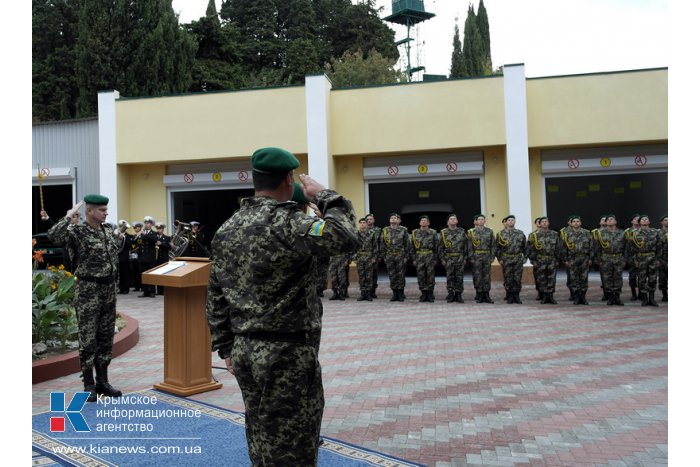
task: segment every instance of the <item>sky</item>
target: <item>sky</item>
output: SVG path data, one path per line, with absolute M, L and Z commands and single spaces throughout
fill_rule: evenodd
M 491 43 L 492 62 L 495 67 L 507 64 L 524 63 L 526 77 L 547 76 L 664 67 L 668 67 L 667 41 L 668 27 L 668 0 L 484 0 L 489 19 Z M 469 0 L 424 0 L 425 10 L 437 16 L 416 26 L 412 47 L 419 55 L 412 55 L 411 66 L 426 66 L 426 73 L 449 75 L 455 23 L 459 26 L 461 40 L 468 8 Z M 173 9 L 180 14 L 180 22 L 189 22 L 203 16 L 209 0 L 172 0 Z M 391 15 L 391 0 L 376 0 L 376 7 L 384 7 L 379 17 Z M 406 37 L 406 28 L 389 23 L 396 32 L 396 41 Z M 478 0 L 471 0 L 474 7 L 478 10 Z M 216 0 L 218 9 L 222 0 Z

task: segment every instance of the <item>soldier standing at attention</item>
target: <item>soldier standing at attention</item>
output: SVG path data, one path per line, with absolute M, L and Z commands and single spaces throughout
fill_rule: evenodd
M 155 256 L 155 266 L 167 263 L 169 261 L 169 257 L 171 237 L 165 234 L 165 224 L 162 222 L 156 222 L 156 240 L 155 247 L 156 251 Z M 156 288 L 156 295 L 164 295 L 164 286 L 158 285 Z
M 464 303 L 462 295 L 464 287 L 464 271 L 467 255 L 467 236 L 465 230 L 458 226 L 458 217 L 453 213 L 447 217 L 447 227 L 441 230 L 439 236 L 439 246 L 438 253 L 440 260 L 445 267 L 446 275 L 446 287 L 448 293 L 446 299 L 448 303 L 455 302 Z
M 348 254 L 341 254 L 330 257 L 329 272 L 331 279 L 332 289 L 333 293 L 329 300 L 345 300 L 347 293 L 348 281 L 346 268 L 350 260 Z
M 373 236 L 377 251 L 379 251 L 381 239 L 382 229 L 375 225 L 375 217 L 372 213 L 368 213 L 365 217 L 368 227 L 369 232 L 371 232 Z M 378 260 L 374 262 L 372 272 L 373 278 L 373 282 L 371 292 L 371 298 L 377 298 L 376 291 L 378 284 Z
M 412 231 L 411 240 L 414 248 L 411 251 L 414 265 L 416 269 L 418 285 L 421 291 L 420 302 L 434 302 L 435 272 L 439 244 L 436 230 L 430 228 L 429 216 L 425 215 L 421 215 L 419 222 L 419 228 Z
M 561 239 L 560 234 L 549 229 L 549 221 L 548 217 L 544 216 L 540 218 L 539 229 L 530 235 L 526 249 L 526 253 L 538 275 L 537 280 L 543 295 L 542 304 L 557 304 L 553 297 L 555 291 L 556 281 L 556 272 L 560 250 Z
M 662 247 L 659 232 L 655 229 L 651 228 L 649 217 L 645 214 L 640 214 L 639 219 L 639 228 L 633 230 L 630 235 L 630 239 L 628 245 L 632 252 L 632 260 L 638 274 L 639 297 L 641 301 L 641 306 L 658 306 L 654 298 L 655 291 L 657 284 L 658 265 Z
M 390 286 L 393 293 L 390 301 L 398 301 L 402 302 L 406 299 L 404 294 L 406 265 L 411 253 L 412 248 L 408 232 L 406 228 L 400 225 L 401 217 L 397 212 L 390 215 L 390 225 L 381 230 L 380 256 L 385 262 L 388 272 L 390 280 Z
M 560 236 L 562 241 L 561 244 L 564 245 L 564 241 L 566 237 L 567 237 L 571 230 L 571 225 L 572 215 L 567 220 L 567 225 L 560 230 Z M 571 275 L 570 269 L 567 266 L 566 271 L 567 278 L 566 285 L 570 293 L 568 300 L 572 301 L 575 299 L 572 286 Z
M 626 260 L 629 267 L 628 273 L 629 277 L 628 281 L 631 291 L 631 301 L 636 301 L 638 298 L 638 272 L 636 268 L 633 255 L 635 253 L 631 246 L 632 233 L 639 228 L 639 214 L 634 214 L 631 219 L 630 224 L 631 224 L 624 232 L 627 243 L 626 244 L 627 248 L 625 254 Z
M 562 240 L 562 258 L 565 265 L 570 272 L 571 278 L 571 286 L 574 297 L 574 305 L 588 305 L 586 298 L 588 286 L 588 275 L 590 266 L 592 263 L 592 240 L 590 231 L 581 227 L 581 217 L 574 214 L 571 218 L 571 228 L 565 235 Z
M 668 221 L 668 216 L 664 215 L 661 219 L 661 228 L 659 231 L 661 246 L 659 258 L 659 288 L 662 293 L 662 301 L 667 303 L 668 299 Z
M 111 361 L 116 313 L 116 285 L 118 277 L 118 247 L 114 239 L 113 231 L 103 225 L 107 216 L 108 197 L 92 194 L 85 197 L 48 231 L 49 238 L 55 243 L 65 246 L 74 262 L 76 282 L 73 304 L 76 310 L 79 335 L 79 358 L 85 392 L 91 393 L 86 401 L 95 402 L 98 394 L 113 397 L 119 397 L 123 394 L 109 383 L 107 369 Z M 71 218 L 85 202 L 85 224 L 70 224 Z M 93 366 L 96 370 L 93 378 Z
M 505 228 L 498 233 L 496 237 L 495 255 L 502 267 L 504 280 L 504 287 L 506 291 L 506 299 L 508 304 L 516 303 L 521 304 L 519 294 L 522 288 L 522 282 L 523 264 L 527 259 L 525 255 L 526 239 L 525 234 L 520 230 L 515 228 L 516 219 L 514 215 L 508 215 L 505 219 Z
M 144 228 L 137 240 L 139 269 L 141 274 L 155 266 L 156 250 L 155 248 L 157 240 L 156 232 L 152 230 L 154 223 L 152 216 L 146 216 L 144 219 Z M 155 285 L 142 284 L 143 293 L 138 298 L 147 297 L 155 297 Z
M 373 266 L 376 261 L 377 253 L 377 248 L 374 233 L 369 230 L 366 219 L 363 218 L 359 220 L 359 233 L 360 247 L 355 253 L 354 257 L 357 267 L 360 291 L 360 296 L 356 301 L 373 301 L 372 294 L 372 276 Z
M 607 222 L 608 215 L 602 215 L 599 220 L 599 226 L 591 230 L 592 242 L 592 258 L 600 258 L 600 253 L 599 249 L 600 245 L 599 241 L 599 236 L 600 232 L 607 230 L 608 223 Z M 594 261 L 592 267 L 597 268 L 600 273 L 601 281 L 601 287 L 603 290 L 603 294 L 602 301 L 605 301 L 609 299 L 605 282 L 606 279 L 602 273 L 600 269 L 600 264 L 596 261 Z
M 129 255 L 130 266 L 132 278 L 132 283 L 134 287 L 133 291 L 142 291 L 141 273 L 138 260 L 138 256 L 139 246 L 137 242 L 141 237 L 143 230 L 143 222 L 137 221 L 132 223 L 132 226 L 135 233 L 133 237 L 132 236 L 131 249 Z
M 322 378 L 316 343 L 320 341 L 322 305 L 316 293 L 316 284 L 312 269 L 315 256 L 331 256 L 352 252 L 359 244 L 352 204 L 334 191 L 327 189 L 303 173 L 300 178 L 306 198 L 314 201 L 323 215 L 322 220 L 302 214 L 292 200 L 294 170 L 300 164 L 294 155 L 281 148 L 262 148 L 252 155 L 254 196 L 242 200 L 240 208 L 217 231 L 212 242 L 212 262 L 207 296 L 206 313 L 212 337 L 212 350 L 216 350 L 238 382 L 245 406 L 246 435 L 251 464 L 256 466 L 269 465 L 317 466 L 320 432 L 324 403 Z
M 491 264 L 493 260 L 495 251 L 495 244 L 494 235 L 492 229 L 485 227 L 485 217 L 482 213 L 474 216 L 475 227 L 469 230 L 467 233 L 469 239 L 468 246 L 468 257 L 473 266 L 473 278 L 477 303 L 494 303 L 490 296 L 491 280 Z
M 624 232 L 617 228 L 616 216 L 612 214 L 607 217 L 607 228 L 599 230 L 597 236 L 593 238 L 595 262 L 599 265 L 602 282 L 606 285 L 605 294 L 607 298 L 607 305 L 624 305 L 620 298 L 623 280 L 623 271 L 625 264 L 624 251 L 625 253 L 625 239 Z
M 540 287 L 539 280 L 539 275 L 537 272 L 537 268 L 533 263 L 532 268 L 534 282 L 537 293 L 536 300 L 540 302 L 543 298 L 543 293 Z M 526 244 L 526 251 L 525 253 L 527 257 L 527 246 L 532 242 L 532 238 L 533 234 L 539 232 L 540 227 L 540 223 L 541 217 L 534 218 L 534 224 L 535 228 L 528 236 Z

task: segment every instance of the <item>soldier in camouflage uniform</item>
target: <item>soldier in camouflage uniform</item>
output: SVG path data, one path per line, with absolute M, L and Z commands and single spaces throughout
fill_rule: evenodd
M 662 293 L 662 301 L 667 303 L 668 299 L 668 224 L 668 216 L 664 215 L 661 219 L 661 228 L 659 232 L 661 247 L 659 258 L 659 288 Z
M 588 275 L 590 266 L 592 263 L 592 239 L 590 231 L 581 227 L 581 217 L 574 214 L 571 218 L 571 229 L 562 237 L 561 254 L 562 260 L 569 271 L 570 271 L 572 292 L 574 296 L 574 305 L 588 305 L 586 298 L 588 286 Z
M 212 350 L 216 350 L 238 382 L 245 406 L 246 436 L 252 466 L 274 465 L 317 466 L 320 431 L 324 402 L 321 368 L 318 359 L 317 343 L 321 332 L 321 302 L 316 293 L 315 277 L 312 270 L 314 256 L 332 256 L 353 251 L 359 244 L 352 205 L 349 201 L 305 175 L 300 176 L 306 197 L 313 200 L 323 214 L 323 219 L 311 217 L 299 211 L 290 199 L 293 191 L 293 169 L 299 166 L 298 160 L 289 152 L 278 148 L 264 148 L 254 152 L 252 161 L 255 196 L 243 199 L 240 208 L 219 228 L 212 242 L 212 262 L 207 296 L 206 313 L 212 337 Z
M 350 255 L 346 254 L 335 255 L 330 258 L 329 272 L 331 280 L 332 289 L 333 293 L 329 300 L 344 300 L 347 296 L 348 280 L 347 267 L 350 261 Z
M 570 292 L 568 300 L 572 301 L 575 299 L 572 286 L 571 273 L 570 269 L 566 267 L 566 286 Z M 567 236 L 571 230 L 571 221 L 572 217 L 570 216 L 567 220 L 567 224 L 565 227 L 561 228 L 559 232 L 561 240 L 561 244 L 564 245 L 564 240 Z
M 519 296 L 522 286 L 523 263 L 527 260 L 525 255 L 526 239 L 525 234 L 520 230 L 515 228 L 516 219 L 514 215 L 508 215 L 505 219 L 505 228 L 497 234 L 496 239 L 495 255 L 502 267 L 504 280 L 504 287 L 506 291 L 506 299 L 509 304 L 515 303 L 520 304 L 522 303 Z
M 472 262 L 474 287 L 476 292 L 476 299 L 477 303 L 494 303 L 490 296 L 491 280 L 491 264 L 494 258 L 495 248 L 495 244 L 494 235 L 492 229 L 484 226 L 485 222 L 485 217 L 482 213 L 474 216 L 475 226 L 467 232 L 468 240 L 468 258 Z
M 111 361 L 116 313 L 116 299 L 118 272 L 118 248 L 112 230 L 103 225 L 107 216 L 108 198 L 100 195 L 87 195 L 48 231 L 48 235 L 52 242 L 65 246 L 68 250 L 75 269 L 76 284 L 73 304 L 76 309 L 79 333 L 79 358 L 85 391 L 91 393 L 87 401 L 94 402 L 97 398 L 97 394 L 118 397 L 123 394 L 109 383 L 107 369 Z M 70 219 L 85 202 L 86 220 L 84 224 L 70 224 Z M 93 366 L 96 370 L 93 378 Z
M 633 264 L 637 271 L 638 275 L 639 298 L 642 306 L 658 306 L 654 298 L 655 291 L 657 284 L 657 279 L 659 260 L 661 253 L 662 244 L 658 230 L 650 227 L 650 222 L 649 217 L 645 214 L 640 214 L 639 219 L 639 228 L 633 230 L 629 236 L 628 247 L 630 248 Z
M 592 258 L 600 257 L 600 249 L 599 236 L 600 232 L 607 230 L 608 222 L 607 223 L 608 215 L 602 215 L 599 220 L 599 226 L 591 230 L 592 244 Z M 599 263 L 594 260 L 592 266 L 600 272 L 601 282 L 601 287 L 603 290 L 603 294 L 602 301 L 605 301 L 609 299 L 608 294 L 608 289 L 605 282 L 607 278 L 602 274 Z
M 634 251 L 630 245 L 633 231 L 639 228 L 639 214 L 634 214 L 631 219 L 630 224 L 631 224 L 624 232 L 627 243 L 626 244 L 627 248 L 626 249 L 625 256 L 628 267 L 628 279 L 631 292 L 631 301 L 636 301 L 638 298 L 638 272 L 635 266 L 634 257 L 633 259 Z
M 539 280 L 539 275 L 537 271 L 537 268 L 533 263 L 532 268 L 534 282 L 537 293 L 536 300 L 540 302 L 543 298 L 543 293 L 540 287 Z M 535 228 L 528 236 L 526 244 L 526 249 L 525 253 L 527 257 L 527 244 L 530 244 L 532 242 L 532 238 L 535 233 L 539 232 L 540 226 L 540 217 L 534 218 L 534 224 Z
M 382 229 L 375 225 L 375 217 L 372 213 L 368 213 L 365 217 L 368 227 L 369 232 L 373 235 L 377 250 L 379 251 L 381 239 Z M 373 282 L 371 292 L 371 298 L 377 298 L 376 291 L 378 284 L 378 261 L 375 261 L 373 265 L 372 274 L 373 278 Z
M 392 213 L 390 217 L 390 225 L 382 229 L 380 241 L 380 257 L 385 262 L 388 272 L 390 280 L 390 286 L 393 293 L 390 301 L 404 301 L 405 297 L 404 293 L 405 281 L 406 264 L 410 257 L 412 246 L 410 242 L 410 237 L 406 228 L 400 225 L 401 219 L 399 213 Z
M 464 268 L 467 256 L 467 236 L 465 230 L 457 225 L 459 221 L 455 213 L 448 215 L 447 223 L 447 227 L 441 230 L 439 236 L 439 246 L 438 253 L 440 260 L 445 267 L 446 275 L 446 287 L 448 293 L 446 299 L 448 303 L 455 302 L 464 303 L 462 295 L 464 287 Z
M 601 276 L 601 280 L 605 286 L 605 295 L 607 298 L 607 305 L 624 305 L 620 298 L 623 282 L 623 271 L 625 264 L 625 239 L 624 232 L 617 228 L 617 223 L 615 215 L 606 216 L 607 224 L 607 229 L 599 229 L 597 234 L 593 239 L 594 262 L 599 266 Z
M 324 297 L 323 292 L 327 286 L 330 257 L 326 256 L 314 256 L 315 264 L 311 271 L 315 271 L 316 285 L 316 292 L 319 297 Z M 294 182 L 294 192 L 291 201 L 297 202 L 297 209 L 304 214 L 308 214 L 309 208 L 313 213 L 316 218 L 322 218 L 322 214 L 316 205 L 308 200 L 304 195 L 302 185 L 298 182 Z
M 430 228 L 430 221 L 428 215 L 422 215 L 419 222 L 420 228 L 412 230 L 411 237 L 413 248 L 411 251 L 411 255 L 416 271 L 418 284 L 421 291 L 420 302 L 434 302 L 435 272 L 435 267 L 438 256 L 438 240 L 437 233 L 434 229 Z
M 371 294 L 372 290 L 373 280 L 372 274 L 377 255 L 377 249 L 376 238 L 373 232 L 369 230 L 366 219 L 363 218 L 359 220 L 360 226 L 359 232 L 360 246 L 353 257 L 356 263 L 359 282 L 360 296 L 356 301 L 374 301 Z
M 531 262 L 538 276 L 537 281 L 543 296 L 541 304 L 558 304 L 553 297 L 555 291 L 556 281 L 556 270 L 558 265 L 561 240 L 560 235 L 556 232 L 549 229 L 549 218 L 545 216 L 540 218 L 539 229 L 531 234 L 528 239 L 526 250 L 526 254 Z

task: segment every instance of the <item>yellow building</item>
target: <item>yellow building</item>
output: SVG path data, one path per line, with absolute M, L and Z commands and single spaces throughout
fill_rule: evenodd
M 420 214 L 431 214 L 432 226 L 441 229 L 449 212 L 458 213 L 462 227 L 470 227 L 473 214 L 484 212 L 489 226 L 499 231 L 501 218 L 514 213 L 519 228 L 529 233 L 533 217 L 547 214 L 556 228 L 572 213 L 580 214 L 586 227 L 595 227 L 601 214 L 616 213 L 622 225 L 633 212 L 644 211 L 655 219 L 667 211 L 668 69 L 654 69 L 526 79 L 523 64 L 505 66 L 502 76 L 332 90 L 327 76 L 308 76 L 303 86 L 142 98 L 120 97 L 117 91 L 99 94 L 100 192 L 118 201 L 111 209 L 110 220 L 140 218 L 148 214 L 167 223 L 171 231 L 174 220 L 202 222 L 209 236 L 237 209 L 239 199 L 253 194 L 249 157 L 258 147 L 280 146 L 296 154 L 302 163 L 298 173 L 306 173 L 351 199 L 358 215 L 373 211 L 380 226 L 388 223 L 389 212 L 400 211 L 409 230 L 417 226 Z

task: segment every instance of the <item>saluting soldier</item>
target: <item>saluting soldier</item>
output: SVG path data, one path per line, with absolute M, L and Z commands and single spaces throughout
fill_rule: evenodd
M 536 300 L 540 302 L 543 298 L 543 293 L 540 287 L 539 280 L 539 275 L 537 272 L 537 267 L 531 263 L 532 265 L 533 278 L 535 286 L 537 293 Z M 526 245 L 526 251 L 525 253 L 527 257 L 527 245 L 531 243 L 533 234 L 539 232 L 540 226 L 540 217 L 536 217 L 533 222 L 535 227 L 533 231 L 529 233 Z
M 526 239 L 524 232 L 515 228 L 516 218 L 512 214 L 505 217 L 505 228 L 498 233 L 496 237 L 495 255 L 502 267 L 504 280 L 504 287 L 506 291 L 506 299 L 509 304 L 516 303 L 521 305 L 522 302 L 519 296 L 522 286 L 522 282 L 523 264 L 527 259 L 525 255 Z
M 657 279 L 659 260 L 661 254 L 662 244 L 659 233 L 656 229 L 650 227 L 650 221 L 648 215 L 644 214 L 639 214 L 639 228 L 635 229 L 631 232 L 628 244 L 632 252 L 632 260 L 638 274 L 639 297 L 641 301 L 641 306 L 658 306 L 654 298 L 655 291 L 657 284 Z
M 419 302 L 434 302 L 435 272 L 438 250 L 438 242 L 437 233 L 434 229 L 430 228 L 430 221 L 428 215 L 421 215 L 419 222 L 419 228 L 412 231 L 411 236 L 411 240 L 413 247 L 411 251 L 411 258 L 416 269 L 417 280 L 421 294 Z
M 156 228 L 155 258 L 155 266 L 167 263 L 169 260 L 169 253 L 171 249 L 171 237 L 165 234 L 165 225 L 162 221 L 155 224 Z M 156 295 L 164 295 L 164 287 L 159 284 L 156 288 Z
M 462 295 L 464 288 L 464 269 L 467 258 L 468 250 L 467 243 L 468 239 L 464 229 L 458 226 L 458 217 L 453 213 L 447 217 L 447 227 L 441 230 L 439 236 L 439 248 L 438 253 L 440 260 L 445 268 L 446 273 L 447 303 L 453 302 L 464 303 Z
M 469 239 L 468 246 L 468 257 L 472 264 L 473 270 L 473 279 L 477 303 L 494 303 L 490 296 L 491 280 L 491 264 L 494 258 L 495 248 L 495 243 L 493 231 L 489 227 L 485 227 L 485 218 L 484 214 L 478 214 L 474 216 L 475 227 L 469 230 L 467 233 Z
M 607 220 L 608 216 L 607 214 L 600 217 L 599 222 L 599 226 L 591 230 L 592 244 L 592 258 L 600 258 L 599 241 L 599 232 L 607 230 L 608 224 Z M 602 301 L 605 301 L 609 299 L 605 282 L 606 279 L 600 269 L 600 264 L 594 259 L 592 267 L 599 270 L 601 279 L 601 287 L 603 290 L 603 294 Z
M 144 228 L 137 240 L 139 269 L 141 274 L 155 266 L 156 250 L 155 248 L 157 239 L 156 232 L 153 230 L 154 220 L 151 216 L 144 217 Z M 138 298 L 147 297 L 155 298 L 155 285 L 142 284 L 143 293 Z
M 375 217 L 372 213 L 368 213 L 365 217 L 368 227 L 369 232 L 373 235 L 377 250 L 379 252 L 382 233 L 382 229 L 375 225 Z M 378 265 L 379 261 L 375 261 L 373 265 L 372 275 L 373 279 L 371 294 L 371 298 L 377 298 L 376 291 L 378 284 Z
M 617 228 L 616 216 L 612 214 L 606 217 L 607 221 L 607 228 L 599 230 L 597 234 L 593 239 L 594 251 L 594 260 L 599 266 L 601 276 L 601 280 L 605 286 L 605 295 L 607 298 L 607 305 L 624 305 L 620 297 L 622 291 L 623 279 L 623 272 L 625 264 L 625 236 L 623 231 Z
M 668 216 L 664 215 L 661 219 L 661 228 L 659 231 L 661 246 L 659 258 L 659 288 L 662 293 L 662 302 L 668 302 L 668 268 Z
M 625 254 L 628 267 L 628 279 L 631 292 L 631 301 L 636 301 L 638 298 L 638 272 L 635 265 L 634 256 L 635 251 L 631 246 L 631 240 L 633 231 L 639 228 L 639 214 L 634 213 L 630 221 L 630 227 L 624 230 L 627 248 Z
M 373 279 L 372 275 L 376 258 L 378 254 L 375 234 L 369 230 L 366 218 L 359 219 L 359 234 L 360 245 L 354 256 L 354 259 L 356 263 L 359 282 L 360 296 L 356 301 L 373 301 L 372 293 Z
M 556 271 L 559 259 L 561 240 L 560 234 L 549 229 L 549 220 L 547 216 L 540 217 L 539 229 L 531 234 L 528 240 L 526 249 L 526 253 L 533 266 L 533 270 L 537 272 L 538 277 L 537 281 L 543 296 L 541 304 L 558 304 L 553 296 L 555 292 L 556 282 Z
M 570 272 L 571 280 L 571 286 L 574 297 L 574 305 L 588 305 L 586 298 L 588 286 L 588 275 L 590 266 L 592 263 L 592 240 L 590 231 L 581 227 L 581 217 L 574 214 L 571 218 L 571 227 L 562 239 L 562 259 L 565 265 Z
M 87 402 L 95 402 L 98 394 L 119 398 L 123 393 L 109 384 L 107 368 L 111 362 L 116 314 L 116 284 L 118 272 L 118 247 L 114 239 L 113 230 L 105 227 L 109 199 L 103 195 L 91 194 L 78 203 L 48 231 L 48 237 L 56 244 L 64 245 L 69 251 L 70 257 L 74 260 L 76 283 L 73 304 L 76 310 L 79 336 L 79 359 L 85 392 L 90 392 Z M 72 217 L 85 202 L 85 224 L 71 224 Z
M 411 248 L 410 237 L 406 228 L 400 225 L 401 217 L 398 213 L 391 213 L 389 221 L 390 225 L 383 228 L 380 246 L 380 256 L 386 264 L 390 280 L 390 286 L 393 293 L 390 301 L 398 301 L 402 302 L 406 299 L 404 294 L 406 265 L 411 253 Z

